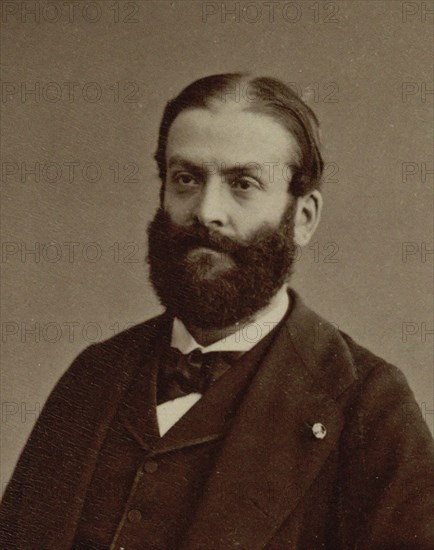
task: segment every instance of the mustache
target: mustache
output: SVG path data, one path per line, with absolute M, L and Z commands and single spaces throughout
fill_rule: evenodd
M 177 224 L 171 220 L 167 212 L 160 210 L 157 214 L 158 222 L 158 226 L 162 232 L 167 236 L 169 241 L 176 245 L 176 252 L 181 253 L 186 252 L 194 248 L 201 247 L 208 248 L 220 253 L 225 253 L 237 257 L 242 256 L 244 251 L 249 247 L 260 242 L 269 235 L 269 231 L 263 228 L 256 231 L 255 234 L 245 241 L 241 241 L 224 235 L 203 225 L 199 222 L 195 222 L 187 226 Z

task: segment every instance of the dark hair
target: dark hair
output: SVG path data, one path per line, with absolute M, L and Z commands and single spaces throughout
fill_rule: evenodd
M 318 119 L 314 113 L 289 86 L 276 79 L 267 77 L 254 77 L 241 73 L 229 73 L 208 76 L 195 81 L 180 92 L 180 94 L 166 104 L 159 130 L 158 147 L 155 156 L 158 166 L 160 178 L 163 184 L 162 194 L 166 177 L 166 149 L 169 130 L 176 117 L 184 110 L 192 108 L 204 108 L 219 100 L 224 104 L 228 98 L 247 104 L 246 110 L 270 115 L 287 129 L 295 138 L 299 147 L 299 158 L 295 166 L 291 166 L 293 173 L 289 187 L 290 192 L 295 196 L 302 196 L 320 187 L 324 164 L 320 151 Z

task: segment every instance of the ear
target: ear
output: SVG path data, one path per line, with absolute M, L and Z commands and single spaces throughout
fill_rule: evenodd
M 322 195 L 318 190 L 314 190 L 304 196 L 295 198 L 297 201 L 295 217 L 294 234 L 294 239 L 296 244 L 302 247 L 308 244 L 316 229 L 320 220 L 323 203 Z

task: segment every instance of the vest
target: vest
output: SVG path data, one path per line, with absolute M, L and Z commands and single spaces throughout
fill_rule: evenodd
M 157 377 L 159 360 L 163 356 L 161 341 L 166 345 L 167 338 L 163 337 L 155 350 L 157 360 L 151 370 L 143 368 L 130 387 L 114 418 L 100 452 L 92 480 L 87 493 L 73 548 L 75 550 L 100 550 L 109 548 L 118 550 L 173 549 L 178 547 L 194 513 L 222 442 L 245 392 L 276 332 L 277 327 L 252 349 L 241 356 L 207 391 L 202 397 L 163 437 L 159 436 L 156 414 Z

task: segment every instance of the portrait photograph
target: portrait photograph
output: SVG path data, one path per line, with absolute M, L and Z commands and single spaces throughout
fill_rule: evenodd
M 433 3 L 417 0 L 233 0 L 1 0 L 1 158 L 0 549 L 19 550 L 430 550 L 434 549 L 433 173 Z

